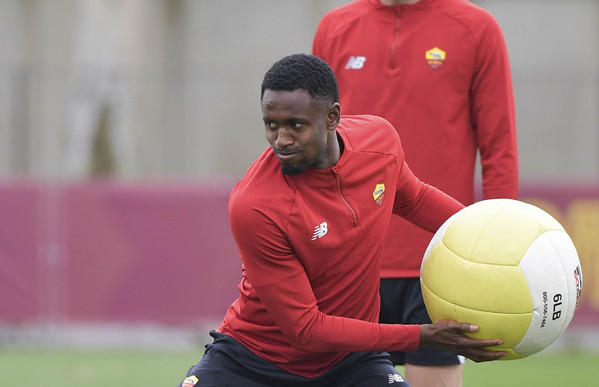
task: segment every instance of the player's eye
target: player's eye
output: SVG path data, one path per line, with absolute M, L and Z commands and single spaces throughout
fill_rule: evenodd
M 264 123 L 267 128 L 273 130 L 277 129 L 278 125 L 274 122 L 270 122 L 266 121 Z
M 290 124 L 291 127 L 295 129 L 298 129 L 302 127 L 302 124 L 298 122 L 294 122 Z

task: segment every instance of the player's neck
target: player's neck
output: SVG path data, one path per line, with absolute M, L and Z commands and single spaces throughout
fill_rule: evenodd
M 391 5 L 409 4 L 413 4 L 418 2 L 421 0 L 380 0 L 382 4 L 390 6 Z

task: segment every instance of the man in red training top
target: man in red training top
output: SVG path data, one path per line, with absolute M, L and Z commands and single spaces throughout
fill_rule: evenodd
M 375 116 L 341 116 L 335 75 L 326 63 L 315 56 L 298 54 L 286 57 L 275 63 L 265 75 L 261 92 L 261 104 L 266 137 L 271 146 L 251 166 L 232 191 L 229 202 L 231 228 L 242 258 L 242 279 L 239 285 L 240 296 L 230 307 L 217 331 L 210 332 L 214 340 L 199 363 L 191 369 L 181 386 L 366 386 L 409 385 L 395 369 L 385 351 L 414 350 L 419 347 L 436 346 L 478 361 L 495 360 L 506 354 L 483 348 L 500 344 L 501 340 L 476 340 L 462 334 L 478 328 L 467 323 L 444 321 L 423 325 L 378 324 L 380 253 L 390 217 L 399 215 L 433 232 L 451 215 L 463 207 L 459 202 L 417 179 L 407 166 L 397 133 L 387 121 Z
M 474 202 L 474 174 L 478 150 L 482 169 L 483 199 L 506 197 L 516 199 L 518 194 L 518 170 L 514 105 L 510 67 L 504 39 L 499 25 L 489 12 L 465 0 L 358 0 L 332 10 L 323 17 L 314 38 L 313 53 L 326 61 L 337 76 L 343 114 L 373 114 L 387 119 L 399 133 L 407 162 L 415 175 L 466 205 Z M 430 322 L 423 300 L 419 280 L 422 258 L 432 234 L 398 217 L 392 217 L 382 252 L 380 322 L 396 324 L 424 324 Z M 407 378 L 414 387 L 431 386 L 457 387 L 462 385 L 463 358 L 436 348 L 426 348 L 412 352 L 391 352 L 393 364 L 405 364 Z

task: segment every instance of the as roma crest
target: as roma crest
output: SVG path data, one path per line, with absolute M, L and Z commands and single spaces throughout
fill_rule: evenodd
M 182 387 L 192 387 L 196 385 L 199 380 L 198 379 L 196 376 L 192 375 L 192 376 L 187 377 L 182 384 Z
M 425 52 L 425 58 L 428 64 L 432 69 L 436 69 L 442 66 L 446 58 L 446 52 L 437 47 L 435 47 Z
M 385 185 L 383 184 L 377 184 L 373 193 L 373 198 L 375 202 L 379 207 L 382 206 L 385 194 Z

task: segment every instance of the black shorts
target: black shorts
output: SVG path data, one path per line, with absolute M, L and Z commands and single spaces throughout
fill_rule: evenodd
M 427 324 L 431 322 L 426 309 L 422 295 L 419 278 L 383 278 L 380 282 L 381 307 L 379 320 L 381 323 L 396 324 Z M 446 365 L 452 365 L 464 363 L 465 358 L 436 348 L 428 347 L 412 352 L 390 352 L 392 363 L 398 365 L 408 364 L 429 366 Z
M 290 373 L 270 363 L 255 355 L 241 344 L 229 336 L 212 330 L 210 334 L 214 339 L 213 343 L 206 345 L 206 352 L 198 364 L 190 368 L 186 378 L 178 387 L 264 387 L 273 386 L 290 387 L 299 386 L 313 387 L 320 386 L 367 387 L 384 386 L 409 387 L 409 385 L 393 366 L 387 352 L 361 352 L 351 353 L 323 374 L 314 378 L 308 378 Z

